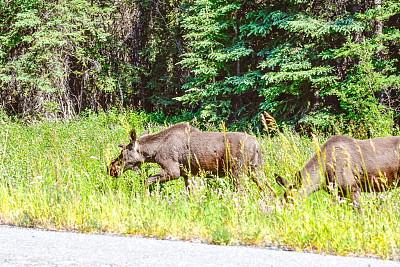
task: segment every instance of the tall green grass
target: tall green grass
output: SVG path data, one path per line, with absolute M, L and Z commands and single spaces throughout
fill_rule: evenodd
M 128 143 L 128 133 L 133 125 L 139 133 L 149 126 L 151 132 L 157 132 L 167 126 L 152 124 L 147 115 L 133 112 L 110 112 L 96 115 L 90 113 L 76 120 L 64 123 L 45 121 L 28 125 L 12 122 L 3 118 L 0 123 L 0 219 L 2 223 L 31 227 L 88 232 L 101 232 L 147 236 L 171 239 L 197 240 L 224 245 L 251 244 L 261 246 L 285 247 L 300 251 L 307 251 L 343 255 L 373 255 L 388 259 L 399 259 L 400 237 L 400 198 L 398 190 L 375 194 L 363 194 L 362 199 L 364 210 L 363 216 L 352 209 L 348 202 L 333 202 L 333 197 L 321 191 L 306 199 L 298 199 L 295 205 L 282 208 L 278 197 L 268 191 L 261 193 L 252 182 L 243 177 L 244 193 L 239 193 L 228 178 L 206 179 L 202 177 L 193 177 L 194 190 L 189 196 L 185 191 L 182 179 L 163 184 L 149 192 L 144 185 L 145 178 L 159 170 L 156 165 L 145 164 L 140 175 L 129 171 L 117 180 L 106 174 L 106 165 L 119 154 L 118 143 Z M 265 162 L 264 175 L 279 196 L 284 191 L 272 180 L 276 172 L 289 178 L 313 155 L 315 140 L 287 131 L 273 137 L 266 134 L 258 137 L 263 150 Z M 323 143 L 326 138 L 320 135 L 318 142 Z

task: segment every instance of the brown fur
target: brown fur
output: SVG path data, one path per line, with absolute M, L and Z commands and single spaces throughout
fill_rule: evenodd
M 131 143 L 126 146 L 121 145 L 123 149 L 119 157 L 114 160 L 110 165 L 109 170 L 110 175 L 117 177 L 121 176 L 121 171 L 132 170 L 137 170 L 142 162 L 149 162 L 156 163 L 162 168 L 161 172 L 146 179 L 149 184 L 177 179 L 182 176 L 184 178 L 186 186 L 189 191 L 188 175 L 189 171 L 193 176 L 199 174 L 200 170 L 214 175 L 225 176 L 231 172 L 238 187 L 240 188 L 240 184 L 238 179 L 240 174 L 251 169 L 256 171 L 260 169 L 262 162 L 261 149 L 259 144 L 255 137 L 242 132 L 203 132 L 192 126 L 186 123 L 178 123 L 165 130 L 155 134 L 144 134 L 136 140 L 136 135 L 133 130 L 131 134 Z M 261 188 L 260 184 L 251 170 L 251 177 L 257 184 Z
M 294 184 L 290 184 L 286 179 L 276 175 L 276 180 L 278 184 L 283 185 L 288 188 L 283 197 L 285 199 L 292 194 L 291 189 L 302 187 L 301 192 L 306 196 L 321 189 L 331 192 L 332 186 L 338 189 L 339 196 L 351 197 L 355 208 L 360 208 L 360 192 L 370 192 L 383 191 L 397 186 L 400 172 L 399 168 L 400 166 L 400 137 L 384 137 L 366 140 L 358 140 L 345 136 L 338 135 L 330 138 L 325 143 L 296 175 Z

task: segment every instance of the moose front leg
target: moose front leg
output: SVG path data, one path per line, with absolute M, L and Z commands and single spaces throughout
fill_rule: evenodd
M 168 181 L 177 179 L 178 178 L 168 175 L 166 172 L 162 171 L 154 175 L 147 178 L 147 184 L 150 185 L 159 182 L 161 183 L 166 182 Z
M 150 185 L 159 182 L 161 183 L 177 179 L 180 177 L 180 170 L 179 165 L 174 163 L 175 162 L 168 162 L 163 164 L 159 164 L 163 169 L 162 171 L 154 175 L 147 178 L 147 185 Z

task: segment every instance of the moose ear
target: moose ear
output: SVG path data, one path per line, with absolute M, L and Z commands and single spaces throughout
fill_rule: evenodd
M 274 176 L 275 174 L 275 179 L 278 185 L 285 187 L 289 186 L 290 184 L 290 182 L 285 178 L 275 173 Z
M 141 137 L 145 136 L 149 134 L 149 130 L 147 130 L 139 137 Z
M 136 140 L 136 133 L 135 129 L 132 129 L 129 135 L 131 143 L 134 143 Z

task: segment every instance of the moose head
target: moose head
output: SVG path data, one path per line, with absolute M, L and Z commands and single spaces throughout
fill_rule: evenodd
M 108 173 L 112 176 L 117 178 L 120 177 L 123 172 L 130 170 L 138 171 L 141 167 L 141 163 L 145 161 L 145 157 L 143 155 L 140 151 L 138 140 L 136 140 L 136 132 L 133 128 L 129 135 L 130 139 L 130 143 L 127 145 L 120 144 L 119 146 L 122 150 L 119 156 L 111 162 L 108 168 Z M 139 137 L 139 140 L 143 136 L 148 135 L 148 130 L 144 134 Z

